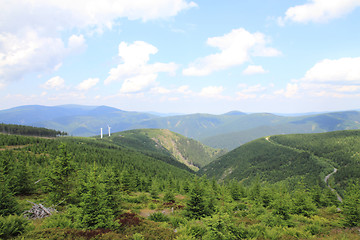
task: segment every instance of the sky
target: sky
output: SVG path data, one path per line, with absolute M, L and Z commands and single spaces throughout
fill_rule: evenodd
M 220 114 L 235 110 L 247 112 L 296 113 L 354 110 L 360 108 L 360 0 L 201 0 L 0 0 L 0 54 L 0 109 L 6 109 L 22 105 L 42 105 L 51 106 L 67 104 L 75 104 L 96 106 L 105 105 L 129 111 L 172 113 L 203 113 Z

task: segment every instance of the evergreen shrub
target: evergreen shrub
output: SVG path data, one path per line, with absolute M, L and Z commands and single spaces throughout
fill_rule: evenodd
M 20 235 L 31 229 L 30 221 L 26 219 L 22 216 L 14 215 L 10 215 L 5 217 L 0 217 L 0 238 L 7 239 L 16 236 Z

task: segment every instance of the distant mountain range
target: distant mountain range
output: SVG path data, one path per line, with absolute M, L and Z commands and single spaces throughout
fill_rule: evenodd
M 64 131 L 74 136 L 92 136 L 100 134 L 100 127 L 107 133 L 107 126 L 110 126 L 112 132 L 116 132 L 134 129 L 146 129 L 151 128 L 162 129 L 166 129 L 200 141 L 205 144 L 215 148 L 225 148 L 230 150 L 255 139 L 265 136 L 277 134 L 302 133 L 318 133 L 339 130 L 360 129 L 360 112 L 356 111 L 351 111 L 328 113 L 298 115 L 292 116 L 282 116 L 269 113 L 256 113 L 248 114 L 238 111 L 234 111 L 220 115 L 206 114 L 194 114 L 170 116 L 166 116 L 166 114 L 156 114 L 126 111 L 106 106 L 92 106 L 70 105 L 54 106 L 52 107 L 35 105 L 29 106 L 22 106 L 0 111 L 0 123 L 20 124 L 41 127 Z

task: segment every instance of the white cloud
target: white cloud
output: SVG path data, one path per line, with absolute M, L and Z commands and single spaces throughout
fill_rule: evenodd
M 360 6 L 360 0 L 311 0 L 310 2 L 305 4 L 292 7 L 287 10 L 284 17 L 279 19 L 280 26 L 287 21 L 291 21 L 303 23 L 312 22 L 325 22 L 329 20 L 343 16 L 349 13 L 355 9 L 355 8 Z
M 118 55 L 121 57 L 122 61 L 117 67 L 110 70 L 108 78 L 105 80 L 105 84 L 109 84 L 112 82 L 120 81 L 124 81 L 124 82 L 120 91 L 123 93 L 135 93 L 141 91 L 146 90 L 155 85 L 158 73 L 163 72 L 169 73 L 170 75 L 174 75 L 178 67 L 176 63 L 160 63 L 148 64 L 149 59 L 151 54 L 155 54 L 159 51 L 156 47 L 148 43 L 141 41 L 135 41 L 132 45 L 124 42 L 119 43 L 119 51 Z
M 184 85 L 176 88 L 170 89 L 169 89 L 162 87 L 159 86 L 151 88 L 151 92 L 153 93 L 164 94 L 174 94 L 189 95 L 193 93 L 190 89 L 188 85 Z
M 334 60 L 326 59 L 320 62 L 315 64 L 311 69 L 306 72 L 305 77 L 301 80 L 309 82 L 348 82 L 360 84 L 360 57 L 356 58 L 342 58 Z
M 243 72 L 243 74 L 247 75 L 260 74 L 266 73 L 268 72 L 264 70 L 262 66 L 254 65 L 249 65 Z
M 116 22 L 123 17 L 132 20 L 140 19 L 144 21 L 175 16 L 181 11 L 197 6 L 196 3 L 183 0 L 156 0 L 152 1 L 144 0 L 124 0 L 120 1 L 112 0 L 105 0 L 101 1 L 95 0 L 14 0 L 10 1 L 0 1 L 0 9 L 4 9 L 0 15 L 0 82 L 22 79 L 25 74 L 36 72 L 45 72 L 51 70 L 57 70 L 63 60 L 70 52 L 77 53 L 85 48 L 85 39 L 83 35 L 72 35 L 68 40 L 67 45 L 60 36 L 64 32 L 74 29 L 90 32 L 96 31 L 100 32 L 104 29 L 111 29 Z
M 220 86 L 207 86 L 209 87 L 204 87 L 199 94 L 200 96 L 205 97 L 213 98 L 216 97 L 221 97 L 221 93 L 224 91 L 224 87 Z
M 266 57 L 273 56 L 277 56 L 281 53 L 273 48 L 265 46 L 269 43 L 264 34 L 257 32 L 253 34 L 242 28 L 232 30 L 230 33 L 224 35 L 224 36 L 208 38 L 207 44 L 212 47 L 218 48 L 221 52 L 198 59 L 183 70 L 183 75 L 194 76 L 203 76 L 208 75 L 215 71 L 223 70 L 235 66 L 240 65 L 250 60 L 251 56 L 262 56 Z
M 266 90 L 266 87 L 262 86 L 261 84 L 257 84 L 257 85 L 250 86 L 244 85 L 239 85 L 239 87 L 244 88 L 242 91 L 244 93 L 248 93 L 261 92 Z
M 181 11 L 197 6 L 196 3 L 183 0 L 123 0 L 119 1 L 113 0 L 75 0 L 13 0 L 11 1 L 0 1 L 0 9 L 7 9 L 0 15 L 0 29 L 4 29 L 7 31 L 12 31 L 16 29 L 39 27 L 46 31 L 56 31 L 74 28 L 112 28 L 116 20 L 120 18 L 127 18 L 131 20 L 141 19 L 143 21 L 165 18 L 175 16 Z
M 50 89 L 54 89 L 58 90 L 63 88 L 65 87 L 65 83 L 64 79 L 58 76 L 54 77 L 50 79 L 43 85 L 42 86 L 43 88 Z
M 81 41 L 82 37 L 71 36 L 69 40 L 69 47 L 65 47 L 62 40 L 58 38 L 48 38 L 39 36 L 36 31 L 26 31 L 18 36 L 10 33 L 6 33 L 0 34 L 0 81 L 12 81 L 21 80 L 26 73 L 49 71 L 57 70 L 61 65 L 64 57 L 84 46 L 84 41 Z
M 152 94 L 153 93 L 164 94 L 168 94 L 172 92 L 172 91 L 166 88 L 162 87 L 155 87 L 151 89 Z
M 334 97 L 338 98 L 356 96 L 360 94 L 360 57 L 358 58 L 342 58 L 333 60 L 329 59 L 325 59 L 317 63 L 305 73 L 303 78 L 296 80 L 292 80 L 292 82 L 287 85 L 286 89 L 279 90 L 275 94 L 280 94 L 287 97 L 302 96 Z
M 181 94 L 187 95 L 192 94 L 192 92 L 189 87 L 188 85 L 182 85 L 184 86 L 180 86 L 177 90 L 178 93 L 183 93 Z
M 86 80 L 85 80 L 79 84 L 76 88 L 79 90 L 81 90 L 86 91 L 95 86 L 96 86 L 96 85 L 99 81 L 99 79 L 97 78 L 90 78 Z
M 258 94 L 265 92 L 268 88 L 260 84 L 249 86 L 246 84 L 239 84 L 238 87 L 243 89 L 240 91 L 236 93 L 237 97 L 238 100 L 251 99 L 257 98 L 258 96 Z M 273 87 L 271 84 L 269 86 L 270 88 Z
M 127 78 L 125 80 L 121 88 L 120 92 L 123 93 L 138 93 L 138 92 L 147 90 L 152 86 L 154 86 L 156 82 L 157 74 L 144 74 L 142 75 L 138 75 L 133 77 Z
M 86 46 L 84 36 L 82 35 L 76 36 L 78 35 L 72 35 L 68 40 L 68 47 L 70 51 L 79 51 L 83 50 Z
M 237 99 L 240 100 L 253 99 L 257 97 L 257 95 L 255 94 L 248 94 L 241 92 L 237 92 L 236 95 L 237 95 Z

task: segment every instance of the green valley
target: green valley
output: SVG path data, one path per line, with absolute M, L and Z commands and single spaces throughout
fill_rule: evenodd
M 203 145 L 196 141 L 164 129 L 139 129 L 114 133 L 109 137 L 43 137 L 0 134 L 0 239 L 64 239 L 97 240 L 117 239 L 215 239 L 358 239 L 360 185 L 352 180 L 357 180 L 358 148 L 360 131 L 345 131 L 317 134 L 272 136 L 255 140 L 227 153 Z M 333 192 L 325 186 L 324 179 L 336 167 L 339 171 L 329 176 L 329 182 L 343 197 L 343 203 L 339 202 Z M 34 131 L 34 128 L 6 125 L 7 129 L 17 128 L 23 132 Z M 38 129 L 40 136 L 44 133 L 52 134 L 53 130 Z M 197 173 L 188 168 L 196 165 L 201 170 Z

